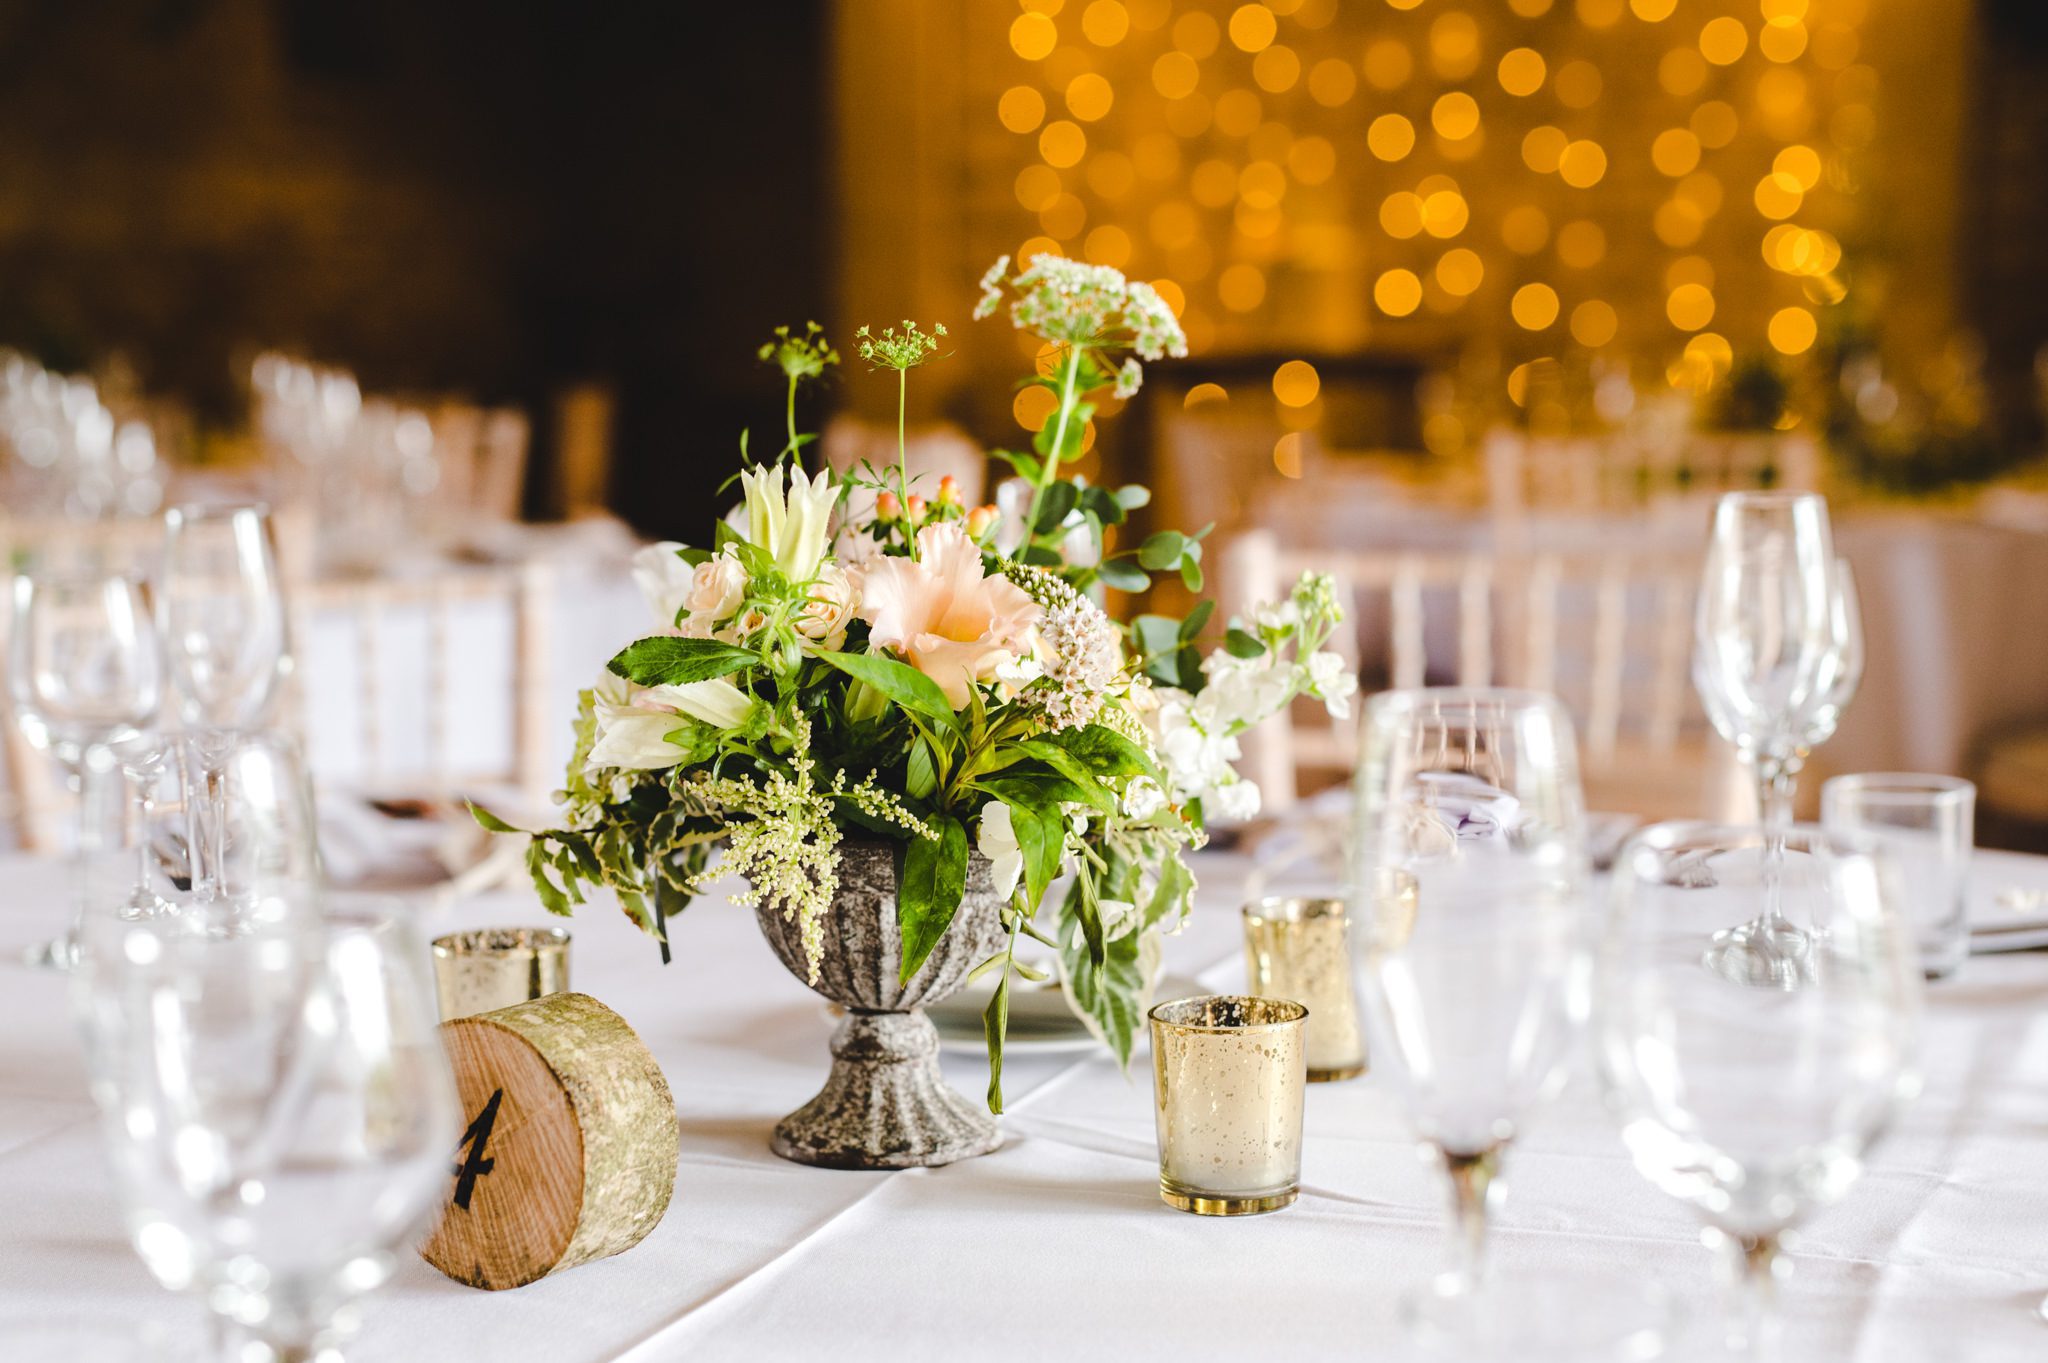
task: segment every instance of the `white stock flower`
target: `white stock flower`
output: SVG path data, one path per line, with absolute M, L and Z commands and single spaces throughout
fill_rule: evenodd
M 664 706 L 723 730 L 735 728 L 745 722 L 755 703 L 749 696 L 731 683 L 722 679 L 649 687 L 635 698 L 635 705 L 654 704 Z
M 1240 779 L 1213 788 L 1204 804 L 1204 814 L 1228 822 L 1244 822 L 1256 816 L 1261 806 L 1261 792 L 1256 784 L 1248 780 Z
M 1130 781 L 1122 800 L 1123 813 L 1130 818 L 1140 820 L 1148 818 L 1166 805 L 1166 794 L 1151 777 L 1139 776 Z
M 1308 689 L 1323 701 L 1328 712 L 1334 718 L 1348 718 L 1350 711 L 1349 698 L 1358 690 L 1358 682 L 1340 655 L 1327 651 L 1319 651 L 1307 659 Z
M 977 849 L 992 862 L 991 877 L 994 887 L 1003 899 L 1007 900 L 1014 892 L 1023 870 L 1023 853 L 1015 834 L 1010 807 L 998 800 L 991 800 L 982 810 L 977 837 Z
M 1219 651 L 1206 659 L 1202 667 L 1209 681 L 1195 702 L 1196 717 L 1202 728 L 1210 733 L 1227 735 L 1241 731 L 1274 714 L 1287 700 L 1290 684 L 1287 665 L 1278 663 L 1270 652 L 1251 659 L 1240 659 Z
M 645 546 L 634 553 L 631 562 L 631 577 L 651 610 L 665 626 L 673 626 L 691 588 L 694 569 L 678 555 L 684 547 L 680 543 L 664 541 Z
M 747 518 L 743 534 L 747 541 L 771 554 L 780 570 L 795 583 L 811 580 L 825 554 L 828 526 L 839 495 L 828 470 L 809 477 L 796 467 L 785 470 L 780 464 L 749 469 L 741 474 Z

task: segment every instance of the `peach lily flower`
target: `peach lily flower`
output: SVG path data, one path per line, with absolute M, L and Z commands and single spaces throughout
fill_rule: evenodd
M 1032 652 L 1042 608 L 1008 578 L 984 576 L 980 549 L 954 522 L 925 527 L 917 536 L 918 558 L 890 557 L 878 560 L 865 572 L 859 615 L 871 625 L 870 641 L 875 647 L 891 649 L 939 685 L 955 710 L 966 707 L 974 683 L 996 680 L 998 668 Z

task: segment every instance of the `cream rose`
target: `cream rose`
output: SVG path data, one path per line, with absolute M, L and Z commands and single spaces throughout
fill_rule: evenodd
M 837 564 L 828 562 L 821 565 L 816 579 L 807 590 L 805 603 L 795 619 L 795 630 L 805 638 L 821 643 L 828 649 L 837 650 L 844 641 L 846 628 L 859 602 L 860 595 L 856 580 Z
M 744 599 L 749 578 L 735 555 L 727 553 L 698 564 L 693 571 L 684 601 L 694 624 L 712 624 L 732 614 Z

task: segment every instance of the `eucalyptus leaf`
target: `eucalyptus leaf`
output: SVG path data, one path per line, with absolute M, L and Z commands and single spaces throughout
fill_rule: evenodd
M 1136 483 L 1117 488 L 1114 495 L 1118 503 L 1127 510 L 1134 510 L 1148 505 L 1152 499 L 1152 493 L 1148 487 Z
M 1188 542 L 1185 536 L 1176 531 L 1164 530 L 1155 533 L 1146 539 L 1139 549 L 1139 561 L 1142 566 L 1153 571 L 1165 571 L 1173 568 L 1181 562 L 1184 550 Z
M 1178 628 L 1178 638 L 1183 643 L 1197 639 L 1214 613 L 1214 600 L 1204 599 L 1196 604 Z
M 1098 567 L 1098 575 L 1101 581 L 1110 587 L 1123 592 L 1143 592 L 1151 586 L 1150 575 L 1129 558 L 1117 557 L 1104 560 Z

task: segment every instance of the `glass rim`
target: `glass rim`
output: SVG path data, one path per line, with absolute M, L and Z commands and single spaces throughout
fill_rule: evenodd
M 456 959 L 522 952 L 541 952 L 567 948 L 572 940 L 568 929 L 554 926 L 515 926 L 467 929 L 434 937 L 431 942 L 432 951 L 438 959 Z
M 1279 923 L 1297 923 L 1332 919 L 1348 920 L 1350 905 L 1348 898 L 1332 895 L 1268 895 L 1248 901 L 1241 906 L 1240 913 L 1246 924 Z
M 1477 706 L 1484 702 L 1504 709 L 1541 710 L 1569 720 L 1569 716 L 1560 699 L 1552 693 L 1529 688 L 1501 687 L 1454 686 L 1394 688 L 1377 692 L 1366 701 L 1366 713 L 1369 718 L 1414 711 L 1427 703 Z
M 1727 505 L 1749 505 L 1769 507 L 1791 506 L 1806 502 L 1826 503 L 1824 494 L 1818 492 L 1775 489 L 1744 489 L 1723 492 L 1717 500 L 1717 507 Z
M 1846 773 L 1823 782 L 1821 793 L 1824 807 L 1831 791 L 1851 794 L 1865 803 L 1887 805 L 1948 805 L 1973 801 L 1977 792 L 1976 784 L 1963 778 L 1934 773 L 1892 772 Z
M 267 519 L 271 514 L 271 508 L 265 500 L 210 502 L 204 501 L 182 502 L 169 507 L 162 513 L 166 524 L 172 526 L 186 522 L 216 522 L 232 520 L 244 514 L 253 514 Z
M 1299 1001 L 1244 994 L 1210 994 L 1192 996 L 1155 1003 L 1147 1012 L 1148 1021 L 1154 1025 L 1188 1033 L 1234 1035 L 1272 1031 L 1301 1026 L 1309 1016 L 1309 1009 Z M 1293 1010 L 1293 1015 L 1262 1023 L 1224 1024 L 1180 1021 L 1164 1015 L 1166 1010 L 1207 1003 L 1257 1004 L 1261 1007 Z

